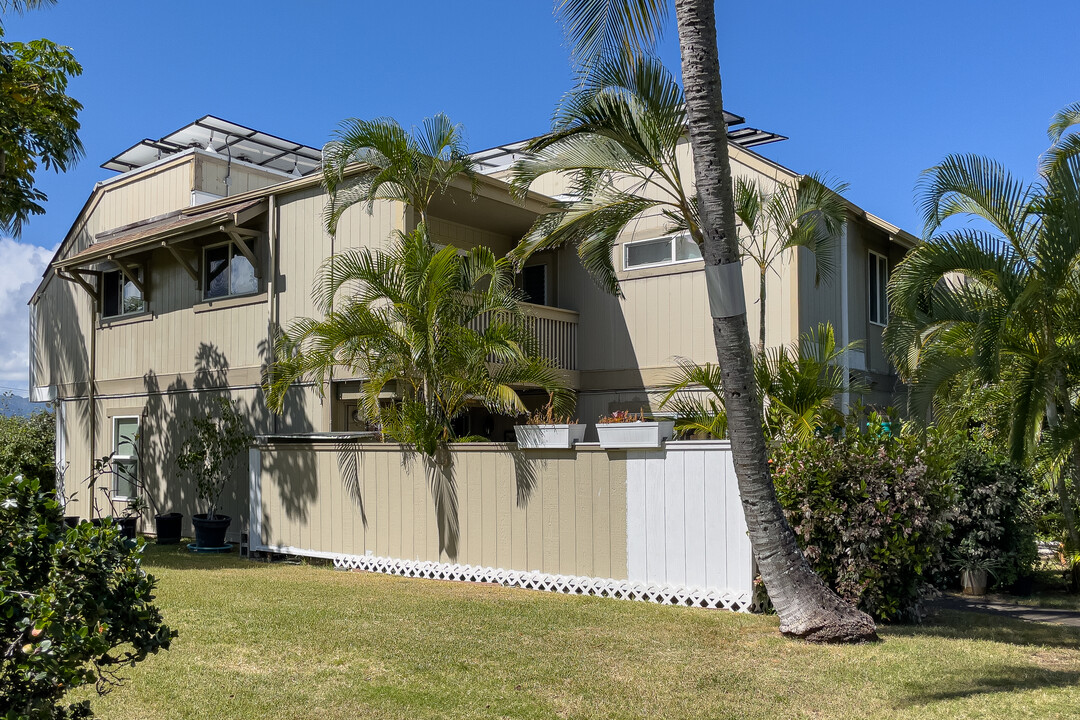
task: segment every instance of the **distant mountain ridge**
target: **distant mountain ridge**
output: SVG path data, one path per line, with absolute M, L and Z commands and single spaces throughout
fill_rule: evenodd
M 48 406 L 44 403 L 32 403 L 28 398 L 10 393 L 4 393 L 0 398 L 0 415 L 27 417 L 36 411 L 42 411 L 47 410 Z

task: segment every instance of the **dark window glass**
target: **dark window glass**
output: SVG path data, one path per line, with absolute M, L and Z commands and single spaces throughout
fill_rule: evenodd
M 531 303 L 542 305 L 547 304 L 547 265 L 533 265 L 522 268 L 522 288 L 525 301 Z
M 106 317 L 116 316 L 120 314 L 119 271 L 104 272 L 102 278 L 104 299 L 103 314 Z
M 222 245 L 217 247 L 207 248 L 204 255 L 205 265 L 205 276 L 204 280 L 205 294 L 207 298 L 223 297 L 230 294 L 229 289 L 229 245 Z
M 103 300 L 103 317 L 110 317 L 141 312 L 146 309 L 142 294 L 138 287 L 119 271 L 106 271 L 102 276 Z M 141 281 L 143 276 L 141 267 L 133 271 Z
M 664 263 L 670 263 L 672 259 L 672 238 L 663 238 L 662 239 L 633 243 L 625 245 L 625 268 Z

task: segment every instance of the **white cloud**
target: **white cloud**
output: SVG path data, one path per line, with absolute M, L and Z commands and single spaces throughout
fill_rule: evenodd
M 55 250 L 7 238 L 0 238 L 0 392 L 16 387 L 19 394 L 25 394 L 28 382 L 28 302 Z

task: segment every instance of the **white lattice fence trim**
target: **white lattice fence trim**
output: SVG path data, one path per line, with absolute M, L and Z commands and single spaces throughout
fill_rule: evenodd
M 628 581 L 579 576 L 557 575 L 536 572 L 496 569 L 488 567 L 421 561 L 414 561 L 368 556 L 345 555 L 320 553 L 320 557 L 331 557 L 335 568 L 345 570 L 360 570 L 413 578 L 492 583 L 504 586 L 574 595 L 585 595 L 651 602 L 663 604 L 747 612 L 751 611 L 752 599 L 748 596 L 705 589 L 636 583 Z M 300 555 L 305 553 L 289 549 Z

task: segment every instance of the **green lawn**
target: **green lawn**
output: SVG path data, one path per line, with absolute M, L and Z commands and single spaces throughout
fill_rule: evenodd
M 779 638 L 776 618 L 462 584 L 333 571 L 327 567 L 255 563 L 232 558 L 192 556 L 185 549 L 149 547 L 145 564 L 159 579 L 159 601 L 168 621 L 181 633 L 172 648 L 130 671 L 126 685 L 94 703 L 102 718 L 422 718 L 437 717 L 858 718 L 1075 717 L 1080 710 L 1080 631 L 967 614 L 943 614 L 921 627 L 886 627 L 881 643 L 850 647 L 813 646 Z

